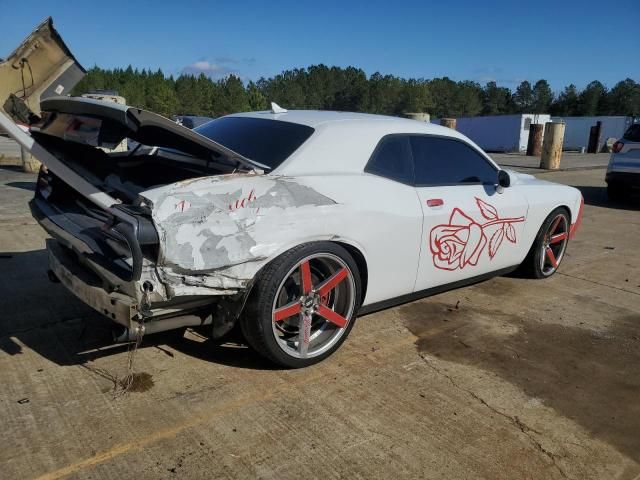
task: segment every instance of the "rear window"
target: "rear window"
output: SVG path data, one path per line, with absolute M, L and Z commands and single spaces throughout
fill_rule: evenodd
M 224 117 L 212 121 L 194 129 L 198 133 L 238 153 L 247 158 L 268 166 L 272 169 L 276 168 L 306 141 L 313 134 L 314 129 L 308 126 L 284 121 L 244 117 Z
M 382 139 L 365 168 L 366 172 L 382 176 L 403 183 L 412 184 L 414 172 L 408 137 L 400 135 L 391 135 Z
M 640 142 L 640 124 L 635 124 L 630 126 L 624 134 L 623 137 L 626 141 L 627 140 L 635 142 Z

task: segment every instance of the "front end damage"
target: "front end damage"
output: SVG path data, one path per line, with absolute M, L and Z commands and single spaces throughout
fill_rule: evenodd
M 42 118 L 25 131 L 0 113 L 0 125 L 43 162 L 31 206 L 32 214 L 52 238 L 48 244 L 52 279 L 59 280 L 81 300 L 130 331 L 143 325 L 146 333 L 191 326 L 212 324 L 213 335 L 222 335 L 233 326 L 262 267 L 280 253 L 301 242 L 318 240 L 319 231 L 326 231 L 321 221 L 323 209 L 335 209 L 335 202 L 297 179 L 268 175 L 235 152 L 155 114 L 130 107 L 84 99 L 56 98 L 42 102 Z M 105 152 L 102 148 L 125 138 L 161 147 L 144 147 L 127 152 Z
M 321 211 L 317 207 L 332 207 L 336 202 L 294 179 L 264 175 L 229 175 L 190 180 L 140 194 L 148 206 L 152 206 L 152 219 L 158 230 L 160 245 L 157 272 L 166 289 L 167 296 L 215 293 L 223 295 L 247 290 L 261 268 L 271 259 L 291 246 L 293 226 L 313 221 Z
M 0 128 L 43 163 L 30 207 L 34 217 L 52 238 L 47 241 L 50 279 L 60 282 L 85 303 L 126 329 L 125 335 L 143 326 L 146 333 L 198 325 L 212 325 L 213 336 L 220 336 L 230 329 L 239 315 L 260 269 L 272 258 L 292 246 L 292 226 L 305 218 L 311 224 L 318 207 L 335 205 L 333 201 L 295 180 L 263 174 L 269 168 L 164 117 L 133 107 L 83 98 L 51 96 L 67 92 L 85 73 L 47 19 L 0 67 L 0 76 L 6 80 L 0 87 Z M 141 146 L 130 151 L 107 152 L 126 138 Z M 26 83 L 22 81 L 26 70 L 33 72 Z
M 53 281 L 60 282 L 82 301 L 113 321 L 123 326 L 126 333 L 144 324 L 145 334 L 187 326 L 211 324 L 213 320 L 211 306 L 217 303 L 207 296 L 200 296 L 172 298 L 167 295 L 164 285 L 157 275 L 155 260 L 157 256 L 158 238 L 151 220 L 140 212 L 127 212 L 127 208 L 120 205 L 102 212 L 93 209 L 77 196 L 72 204 L 65 196 L 63 182 L 52 173 L 43 168 L 38 179 L 36 194 L 30 205 L 33 216 L 51 237 L 47 242 L 49 262 L 49 276 Z
M 292 245 L 288 241 L 293 224 L 303 218 L 318 214 L 318 208 L 333 208 L 336 202 L 293 179 L 245 173 L 196 178 L 142 192 L 137 206 L 119 204 L 99 211 L 77 195 L 54 173 L 43 169 L 38 178 L 36 196 L 30 203 L 33 215 L 52 238 L 47 244 L 51 278 L 62 283 L 85 303 L 127 329 L 120 340 L 131 340 L 137 328 L 144 328 L 145 334 L 190 326 L 210 325 L 214 336 L 222 336 L 232 328 L 241 312 L 254 281 L 265 264 Z

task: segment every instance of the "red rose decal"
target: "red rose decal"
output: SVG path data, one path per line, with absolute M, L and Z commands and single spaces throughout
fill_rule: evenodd
M 523 222 L 525 217 L 511 218 L 500 218 L 496 208 L 476 197 L 476 202 L 480 210 L 481 215 L 489 221 L 483 223 L 479 223 L 458 208 L 454 208 L 449 220 L 449 224 L 435 226 L 430 233 L 430 249 L 433 256 L 433 263 L 436 268 L 447 270 L 463 269 L 468 265 L 476 265 L 487 243 L 486 229 L 494 227 L 489 244 L 489 258 L 493 259 L 497 252 L 505 235 L 511 243 L 516 243 L 516 233 L 512 223 Z
M 464 268 L 467 264 L 476 265 L 479 257 L 487 241 L 481 226 L 456 207 L 450 216 L 450 225 L 438 225 L 431 230 L 430 239 L 430 247 L 433 255 L 434 265 L 438 268 L 449 270 L 454 270 L 458 268 Z

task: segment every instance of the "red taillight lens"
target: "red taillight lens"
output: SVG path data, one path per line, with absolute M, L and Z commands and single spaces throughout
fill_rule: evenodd
M 617 141 L 613 144 L 612 149 L 612 151 L 615 153 L 619 153 L 622 149 L 624 145 L 622 142 L 618 141 Z

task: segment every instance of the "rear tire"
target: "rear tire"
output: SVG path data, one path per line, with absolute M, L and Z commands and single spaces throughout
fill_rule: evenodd
M 296 247 L 286 252 L 267 265 L 260 275 L 240 319 L 240 326 L 248 344 L 260 354 L 278 365 L 290 368 L 301 368 L 320 362 L 337 350 L 347 337 L 353 327 L 361 300 L 361 282 L 357 265 L 351 256 L 343 247 L 331 242 L 315 242 Z
M 569 238 L 570 224 L 570 219 L 568 211 L 564 207 L 559 207 L 550 213 L 543 223 L 527 256 L 519 268 L 519 272 L 524 276 L 529 278 L 542 279 L 552 276 L 556 271 L 564 257 Z

